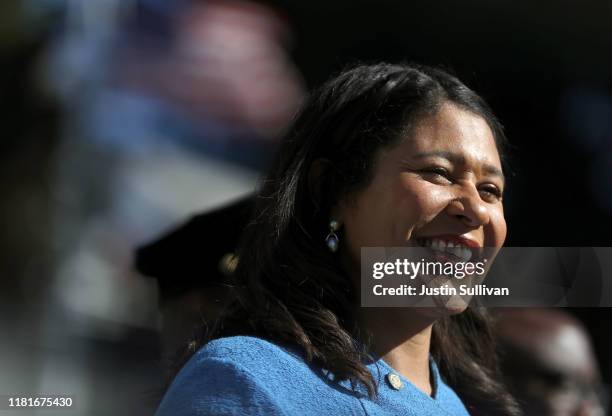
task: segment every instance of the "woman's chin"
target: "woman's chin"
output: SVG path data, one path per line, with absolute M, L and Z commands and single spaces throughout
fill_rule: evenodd
M 453 315 L 461 313 L 465 311 L 469 307 L 469 302 L 466 302 L 464 298 L 460 296 L 455 296 L 450 300 L 441 308 L 443 312 L 447 315 Z
M 459 314 L 465 311 L 469 305 L 469 299 L 467 300 L 463 297 L 455 295 L 451 296 L 431 296 L 429 300 L 434 305 L 418 308 L 421 314 L 435 319 L 439 319 L 450 316 Z

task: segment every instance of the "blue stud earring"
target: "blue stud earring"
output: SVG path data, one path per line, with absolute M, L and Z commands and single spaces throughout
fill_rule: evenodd
M 338 248 L 339 240 L 338 236 L 335 232 L 339 229 L 340 225 L 338 221 L 332 219 L 329 224 L 330 231 L 325 239 L 326 244 L 331 252 L 336 252 Z

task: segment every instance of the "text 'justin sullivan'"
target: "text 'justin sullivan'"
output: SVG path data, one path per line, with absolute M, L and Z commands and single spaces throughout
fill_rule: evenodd
M 485 295 L 492 296 L 509 296 L 510 292 L 508 287 L 500 288 L 490 288 L 483 284 L 478 284 L 473 286 L 462 284 L 457 288 L 451 285 L 444 285 L 436 287 L 430 287 L 426 285 L 421 285 L 420 292 L 416 287 L 405 284 L 397 287 L 385 287 L 382 285 L 373 285 L 373 291 L 374 295 L 379 296 L 463 296 L 481 296 Z

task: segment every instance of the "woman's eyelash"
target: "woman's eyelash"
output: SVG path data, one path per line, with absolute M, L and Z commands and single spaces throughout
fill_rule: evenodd
M 501 199 L 502 195 L 503 195 L 501 190 L 496 186 L 486 186 L 481 188 L 481 192 L 485 192 L 489 194 L 494 195 L 496 198 Z
M 429 173 L 439 175 L 449 179 L 450 176 L 450 172 L 446 169 L 442 167 L 432 167 L 430 168 L 422 169 L 421 171 L 425 173 Z

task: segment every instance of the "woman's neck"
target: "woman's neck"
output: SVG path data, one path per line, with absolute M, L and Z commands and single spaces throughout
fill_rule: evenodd
M 409 380 L 418 388 L 428 395 L 432 395 L 432 387 L 429 360 L 432 329 L 434 319 L 424 316 L 419 316 L 418 311 L 414 309 L 386 308 L 360 308 L 360 322 L 362 329 L 371 336 L 371 352 L 382 359 L 400 374 Z

